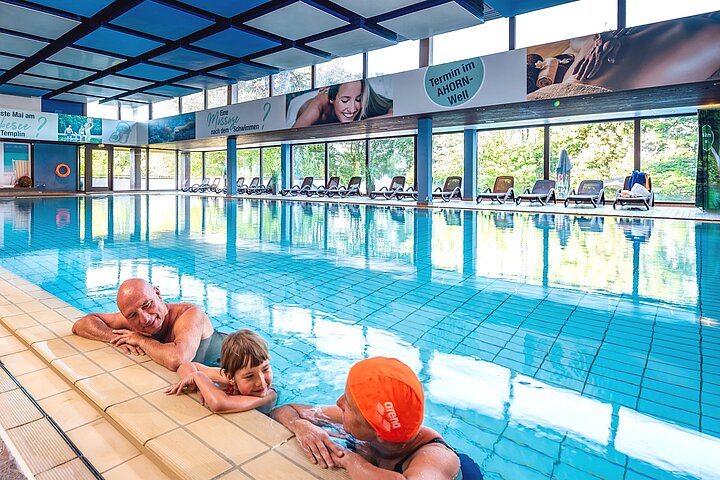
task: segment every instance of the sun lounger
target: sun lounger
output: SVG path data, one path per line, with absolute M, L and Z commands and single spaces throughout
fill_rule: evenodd
M 369 192 L 369 198 L 373 199 L 379 196 L 382 196 L 386 199 L 390 199 L 394 197 L 401 198 L 404 193 L 405 180 L 405 176 L 395 176 L 392 180 L 389 188 L 384 186 L 378 190 Z
M 462 181 L 462 177 L 458 176 L 448 176 L 446 179 L 442 188 L 438 187 L 433 191 L 432 198 L 441 198 L 445 203 L 456 197 L 460 200 L 462 200 L 462 194 L 461 189 Z
M 353 195 L 360 195 L 360 187 L 362 183 L 362 177 L 358 176 L 352 176 L 347 185 L 348 186 L 338 185 L 334 188 L 329 188 L 325 190 L 325 194 L 329 197 L 336 195 L 344 198 Z
M 551 200 L 555 203 L 557 202 L 555 190 L 556 182 L 555 180 L 537 180 L 531 190 L 527 188 L 514 200 L 517 206 L 525 199 L 531 203 L 537 202 L 543 206 Z
M 214 192 L 215 190 L 219 185 L 220 181 L 220 177 L 215 177 L 212 182 L 213 183 L 205 184 L 201 185 L 199 189 L 198 188 L 198 192 L 203 193 L 209 191 L 210 191 Z
M 613 204 L 613 210 L 619 205 L 622 207 L 624 206 L 645 207 L 647 211 L 654 206 L 654 194 L 652 191 L 652 183 L 649 174 L 646 174 L 645 188 L 648 190 L 649 194 L 645 195 L 631 194 L 631 196 L 623 197 L 621 194 L 622 191 L 618 191 L 616 198 Z M 623 190 L 627 191 L 631 189 L 629 185 L 631 177 L 627 176 L 624 181 Z
M 315 187 L 313 184 L 310 189 L 304 193 L 309 197 L 315 195 L 322 196 L 326 194 L 330 190 L 337 190 L 340 181 L 340 177 L 335 176 L 330 178 L 325 186 L 321 186 Z
M 283 196 L 291 195 L 293 196 L 301 194 L 310 191 L 313 185 L 314 178 L 311 176 L 309 176 L 304 178 L 301 185 L 295 185 L 290 188 L 286 189 L 282 189 L 280 193 Z
M 258 177 L 253 177 L 250 183 L 248 184 L 244 184 L 238 187 L 238 194 L 250 194 L 259 186 L 260 182 L 260 178 Z
M 210 185 L 209 180 L 210 179 L 204 178 L 203 179 L 200 183 L 193 184 L 193 185 L 189 187 L 188 191 L 194 193 L 199 192 L 201 187 L 205 186 L 205 185 L 209 186 Z
M 603 180 L 582 180 L 576 192 L 574 188 L 570 195 L 565 198 L 564 205 L 566 208 L 571 200 L 576 204 L 575 205 L 590 203 L 595 209 L 601 203 L 605 206 L 604 185 Z
M 493 202 L 497 202 L 503 204 L 509 199 L 514 201 L 514 177 L 510 176 L 498 176 L 495 181 L 492 190 L 488 187 L 485 191 L 479 194 L 476 199 L 476 203 L 481 203 L 485 199 L 489 199 Z

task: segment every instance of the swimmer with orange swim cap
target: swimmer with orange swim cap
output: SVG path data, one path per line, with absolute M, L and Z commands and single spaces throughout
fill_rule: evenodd
M 270 414 L 294 433 L 311 462 L 319 464 L 322 468 L 335 467 L 345 468 L 353 479 L 417 479 L 432 480 L 456 479 L 462 465 L 458 456 L 435 431 L 422 425 L 424 413 L 424 393 L 419 379 L 409 367 L 397 359 L 380 357 L 374 357 L 357 362 L 349 372 L 344 394 L 337 400 L 336 405 L 317 408 L 298 404 L 289 404 L 276 409 Z M 343 430 L 356 441 L 356 452 L 341 447 L 331 439 L 331 434 L 321 426 L 335 427 Z M 483 478 L 478 471 L 476 478 Z

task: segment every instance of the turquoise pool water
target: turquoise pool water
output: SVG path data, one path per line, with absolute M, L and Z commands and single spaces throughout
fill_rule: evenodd
M 83 310 L 114 310 L 114 295 L 121 280 L 133 276 L 149 278 L 169 301 L 190 301 L 202 305 L 222 332 L 247 327 L 260 331 L 269 342 L 282 402 L 331 403 L 340 395 L 348 368 L 357 360 L 372 355 L 396 356 L 413 367 L 423 381 L 427 396 L 426 424 L 440 431 L 452 445 L 476 459 L 489 479 L 619 479 L 720 478 L 720 224 L 594 217 L 335 205 L 163 195 L 0 200 L 0 264 Z

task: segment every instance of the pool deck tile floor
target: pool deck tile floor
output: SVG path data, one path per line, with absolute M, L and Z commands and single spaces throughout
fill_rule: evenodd
M 346 472 L 322 470 L 307 461 L 292 433 L 268 417 L 256 411 L 222 415 L 214 414 L 198 403 L 196 395 L 166 396 L 162 391 L 178 379 L 176 375 L 144 357 L 130 357 L 107 345 L 75 336 L 71 332 L 72 322 L 83 313 L 10 272 L 0 269 L 0 360 L 105 479 L 129 480 L 154 478 L 265 480 L 275 479 L 312 480 L 322 479 L 343 480 L 349 478 Z M 9 377 L 0 375 L 0 410 L 4 411 L 0 424 L 18 448 L 20 455 L 38 479 L 63 478 L 93 478 L 90 472 L 44 417 Z M 57 437 L 51 447 L 49 441 L 53 434 Z

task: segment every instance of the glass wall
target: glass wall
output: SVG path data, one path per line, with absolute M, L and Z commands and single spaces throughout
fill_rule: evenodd
M 190 164 L 191 180 L 191 184 L 201 183 L 203 179 L 203 152 L 190 152 Z
M 464 133 L 450 133 L 448 134 L 437 134 L 433 135 L 433 164 L 432 168 L 433 182 L 433 189 L 436 187 L 443 187 L 446 178 L 450 176 L 463 176 L 464 164 Z
M 272 76 L 273 95 L 280 95 L 293 92 L 307 90 L 311 88 L 311 67 L 303 67 L 293 70 L 282 71 Z
M 149 105 L 135 105 L 121 104 L 120 115 L 122 120 L 137 121 L 149 121 Z
M 108 103 L 101 103 L 98 101 L 94 102 L 87 102 L 87 116 L 91 117 L 118 120 L 119 118 L 119 112 L 118 107 L 116 102 Z
M 534 181 L 543 177 L 543 165 L 544 133 L 542 128 L 526 128 L 524 129 L 514 129 L 478 132 L 478 192 L 484 191 L 488 186 L 492 189 L 496 176 L 512 175 L 515 179 L 515 192 L 522 192 L 525 188 L 532 187 Z
M 577 37 L 617 29 L 617 0 L 579 0 L 516 16 L 516 47 L 520 48 L 569 39 Z
M 269 75 L 255 79 L 246 81 L 242 81 L 237 84 L 237 102 L 243 102 L 269 97 Z
M 277 192 L 278 179 L 280 175 L 281 151 L 280 147 L 262 147 L 262 169 L 263 185 L 273 185 L 276 192 Z
M 613 199 L 616 195 L 617 191 L 622 188 L 624 178 L 632 173 L 634 164 L 633 155 L 633 121 L 613 122 L 591 123 L 562 126 L 551 126 L 550 131 L 550 168 L 551 178 L 556 178 L 559 155 L 562 149 L 566 149 L 571 160 L 570 181 L 570 189 L 576 189 L 582 180 L 598 179 L 605 181 L 605 192 L 606 200 Z
M 213 89 L 207 91 L 207 98 L 208 108 L 214 108 L 228 105 L 228 86 L 224 86 Z
M 249 184 L 253 177 L 260 177 L 260 150 L 258 147 L 253 149 L 237 149 L 237 178 L 244 177 L 245 184 Z
M 176 178 L 177 163 L 176 156 L 176 152 L 172 151 L 154 150 L 150 150 L 149 186 L 149 190 L 172 190 L 177 189 Z
M 715 11 L 720 9 L 720 5 L 717 0 L 696 0 L 681 2 L 677 2 L 650 0 L 627 0 L 626 21 L 628 27 L 695 15 L 703 13 Z
M 351 56 L 337 58 L 327 62 L 316 65 L 315 74 L 316 72 L 316 79 L 315 86 L 318 87 L 337 84 L 362 78 L 363 70 L 363 53 Z
M 395 137 L 397 138 L 377 139 L 369 140 L 368 144 L 369 152 L 369 176 L 370 190 L 377 190 L 383 187 L 389 187 L 393 176 L 404 175 L 406 179 L 406 187 L 414 185 L 415 137 Z
M 372 77 L 416 69 L 419 67 L 419 41 L 406 41 L 396 45 L 368 52 L 368 77 Z
M 312 176 L 314 179 L 314 185 L 325 185 L 325 143 L 317 144 L 295 145 L 292 148 L 292 185 L 301 185 L 305 176 Z
M 134 157 L 131 149 L 115 147 L 113 150 L 113 190 L 119 191 L 126 190 L 132 190 L 132 180 L 134 169 Z
M 506 51 L 509 47 L 509 22 L 506 17 L 489 21 L 483 24 L 439 35 L 433 37 L 433 61 L 435 65 Z
M 694 202 L 695 198 L 698 136 L 698 129 L 697 116 L 690 116 L 641 120 L 641 160 L 642 170 L 651 174 L 654 194 L 657 201 L 665 201 Z
M 191 112 L 200 111 L 204 109 L 205 92 L 198 92 L 193 94 L 181 97 L 180 102 L 181 109 L 181 113 L 187 113 Z
M 78 147 L 78 164 L 79 164 L 78 168 L 79 184 L 78 182 L 79 191 L 85 191 L 85 147 L 82 145 Z
M 179 114 L 179 98 L 173 98 L 168 100 L 157 102 L 152 104 L 152 118 L 154 119 L 171 116 Z
M 366 143 L 363 139 L 359 141 L 335 142 L 327 143 L 329 168 L 328 177 L 339 176 L 341 185 L 347 185 L 352 176 L 360 176 L 363 180 L 360 190 L 365 194 L 367 190 L 366 185 Z
M 225 150 L 221 151 L 206 152 L 205 157 L 205 176 L 210 180 L 211 184 L 215 178 L 220 178 L 220 187 L 224 187 L 223 180 L 225 176 L 227 159 L 227 154 Z

